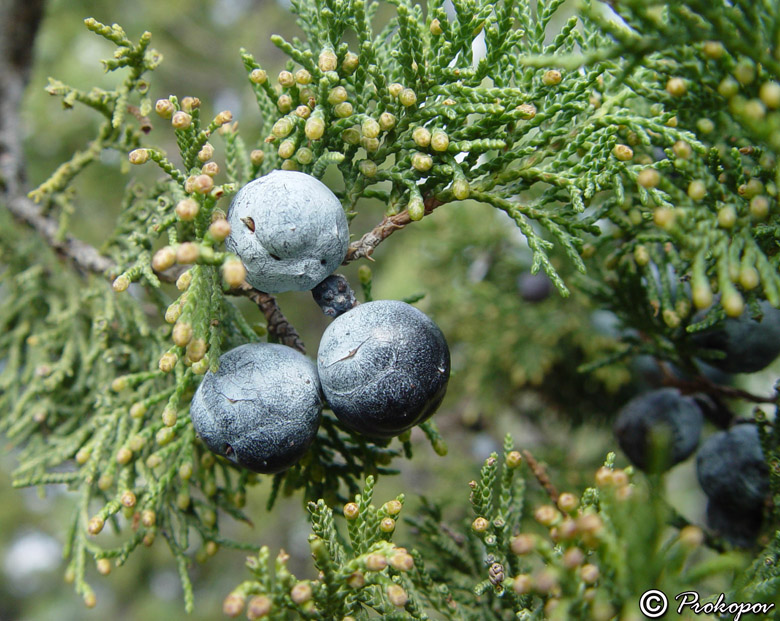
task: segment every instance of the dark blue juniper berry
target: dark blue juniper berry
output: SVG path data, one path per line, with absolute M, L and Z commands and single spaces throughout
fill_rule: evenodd
M 277 170 L 250 182 L 241 188 L 232 200 L 227 218 L 232 230 L 225 241 L 226 247 L 240 257 L 247 271 L 246 281 L 254 287 L 268 293 L 309 290 L 338 268 L 346 255 L 349 241 L 349 232 L 346 217 L 340 201 L 327 186 L 314 177 L 300 172 Z
M 736 508 L 729 504 L 723 503 L 710 499 L 707 504 L 706 515 L 707 526 L 718 535 L 735 547 L 746 548 L 755 544 L 762 525 L 762 512 L 761 508 L 745 510 Z
M 614 424 L 614 431 L 620 446 L 632 463 L 642 470 L 651 471 L 664 471 L 689 457 L 697 449 L 703 422 L 703 417 L 700 407 L 692 397 L 683 395 L 675 388 L 662 388 L 641 394 L 630 401 L 622 408 Z
M 195 431 L 211 451 L 255 472 L 274 473 L 289 468 L 303 456 L 314 439 L 318 429 L 322 407 L 319 382 L 315 364 L 301 353 L 284 345 L 265 343 L 250 343 L 235 348 L 220 356 L 218 371 L 206 373 L 192 401 L 190 412 Z
M 760 442 L 758 428 L 753 424 L 739 424 L 726 431 L 721 431 L 710 436 L 702 445 L 697 454 L 696 466 L 699 483 L 706 494 L 710 499 L 723 504 L 727 504 L 739 510 L 755 510 L 762 506 L 769 489 L 769 477 Z
M 764 369 L 780 355 L 780 311 L 765 301 L 760 304 L 763 315 L 760 321 L 753 320 L 747 308 L 739 318 L 727 318 L 712 328 L 692 335 L 693 343 L 704 353 L 711 352 L 721 352 L 725 356 L 714 358 L 707 358 L 707 363 L 727 373 L 752 373 Z
M 541 272 L 534 274 L 528 272 L 520 275 L 517 280 L 518 290 L 522 299 L 529 302 L 540 302 L 548 298 L 552 291 L 552 283 L 547 275 Z
M 450 370 L 449 348 L 441 331 L 424 313 L 404 302 L 385 300 L 361 304 L 334 320 L 323 335 L 318 352 L 318 369 L 324 395 L 332 411 L 346 427 L 370 437 L 387 438 L 397 435 L 429 418 L 439 406 L 445 394 Z

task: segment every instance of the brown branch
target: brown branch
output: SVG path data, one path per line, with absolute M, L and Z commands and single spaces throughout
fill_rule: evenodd
M 232 289 L 230 293 L 247 297 L 257 305 L 266 318 L 269 332 L 280 342 L 305 354 L 305 347 L 296 330 L 283 314 L 276 301 L 274 296 L 251 287 L 248 283 L 244 282 L 238 289 Z
M 358 240 L 350 244 L 347 254 L 343 262 L 344 265 L 361 258 L 366 258 L 370 260 L 373 252 L 380 243 L 394 232 L 404 227 L 412 222 L 407 209 L 397 214 L 390 216 L 385 216 L 379 225 L 364 235 Z M 425 202 L 425 215 L 429 215 L 435 209 L 443 203 L 434 197 L 429 197 Z
M 58 239 L 58 226 L 55 221 L 44 216 L 40 207 L 26 197 L 19 197 L 9 202 L 8 207 L 12 214 L 33 228 L 62 256 L 70 260 L 83 272 L 92 272 L 105 275 L 117 266 L 112 259 L 102 255 L 91 245 L 68 234 L 62 241 Z M 246 296 L 257 305 L 267 319 L 269 332 L 281 342 L 306 354 L 305 347 L 296 330 L 283 314 L 278 305 L 274 296 L 260 291 L 244 283 L 241 288 L 230 290 L 229 294 Z M 181 270 L 179 265 L 168 270 L 154 273 L 164 282 L 175 282 Z
M 27 198 L 19 197 L 9 202 L 8 207 L 13 215 L 29 225 L 43 237 L 52 248 L 65 258 L 70 259 L 82 272 L 92 272 L 105 275 L 117 266 L 111 258 L 102 255 L 92 246 L 70 235 L 65 236 L 63 240 L 58 239 L 58 226 L 55 221 L 44 216 L 40 207 Z M 305 347 L 297 332 L 283 314 L 273 296 L 255 289 L 245 282 L 241 288 L 228 291 L 233 295 L 241 295 L 253 300 L 267 319 L 269 332 L 281 342 L 305 353 Z M 175 267 L 155 274 L 164 282 L 175 282 L 181 270 Z
M 549 477 L 543 465 L 538 462 L 529 450 L 523 450 L 523 456 L 530 468 L 532 472 L 540 484 L 547 493 L 557 509 L 557 504 L 559 493 Z
M 92 272 L 105 275 L 116 267 L 115 262 L 110 258 L 100 254 L 94 247 L 70 235 L 65 236 L 63 240 L 58 239 L 58 226 L 55 221 L 43 215 L 41 208 L 29 199 L 21 196 L 9 202 L 8 207 L 13 215 L 29 225 L 43 237 L 52 248 L 65 258 L 70 259 L 82 272 Z M 269 332 L 281 342 L 306 354 L 305 347 L 296 330 L 283 314 L 278 305 L 274 296 L 255 289 L 245 282 L 240 288 L 228 291 L 232 295 L 242 295 L 253 301 L 259 308 L 267 320 Z M 180 266 L 175 266 L 163 272 L 155 272 L 159 279 L 165 282 L 175 282 L 181 271 Z
M 71 261 L 83 273 L 94 273 L 105 276 L 116 268 L 116 264 L 111 258 L 101 254 L 95 247 L 69 234 L 60 239 L 59 226 L 55 220 L 44 215 L 41 207 L 26 197 L 17 197 L 6 204 L 12 215 L 32 228 L 45 239 L 48 244 L 63 258 Z M 186 270 L 186 266 L 177 265 L 164 271 L 154 271 L 158 278 L 163 282 L 174 283 L 182 272 Z
M 42 236 L 51 247 L 60 255 L 71 260 L 82 271 L 104 274 L 114 268 L 115 264 L 113 260 L 100 254 L 94 247 L 70 235 L 66 235 L 63 239 L 59 239 L 59 226 L 55 221 L 43 215 L 42 208 L 26 197 L 17 197 L 7 202 L 8 209 L 16 218 L 26 223 Z
M 117 266 L 112 259 L 102 255 L 92 246 L 70 235 L 65 236 L 63 240 L 58 239 L 58 226 L 55 221 L 43 215 L 41 208 L 31 200 L 24 197 L 19 197 L 8 202 L 8 207 L 12 214 L 30 226 L 37 232 L 62 256 L 70 260 L 83 272 L 92 272 L 105 275 Z M 246 283 L 241 288 L 228 291 L 233 295 L 242 295 L 255 302 L 267 320 L 269 332 L 283 343 L 305 353 L 304 345 L 295 329 L 282 313 L 273 296 L 255 289 Z M 180 273 L 175 267 L 155 274 L 164 282 L 174 282 Z
M 139 121 L 140 129 L 146 134 L 150 133 L 153 128 L 151 121 L 148 116 L 142 115 L 139 107 L 133 105 L 127 104 L 127 111 Z
M 683 380 L 676 377 L 667 365 L 659 361 L 658 363 L 663 375 L 663 384 L 669 386 L 678 388 L 685 394 L 701 392 L 725 398 L 734 399 L 740 399 L 755 403 L 775 403 L 777 400 L 777 394 L 765 397 L 751 393 L 747 391 L 733 387 L 720 385 L 713 382 L 704 376 L 700 376 L 692 380 Z

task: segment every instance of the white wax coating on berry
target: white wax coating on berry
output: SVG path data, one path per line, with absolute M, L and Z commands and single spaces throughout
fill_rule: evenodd
M 312 176 L 297 171 L 274 171 L 243 186 L 233 199 L 228 214 L 231 232 L 225 242 L 227 248 L 239 256 L 247 269 L 247 282 L 259 290 L 270 293 L 309 290 L 338 268 L 346 255 L 349 242 L 349 232 L 345 214 L 340 202 L 327 186 Z

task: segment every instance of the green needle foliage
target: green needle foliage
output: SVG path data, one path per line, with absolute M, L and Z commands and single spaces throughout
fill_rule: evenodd
M 118 152 L 126 164 L 157 168 L 154 181 L 144 170 L 126 186 L 116 227 L 100 251 L 107 264 L 87 277 L 77 255 L 69 265 L 25 235 L 2 211 L 2 260 L 0 430 L 20 450 L 15 485 L 66 484 L 78 497 L 67 539 L 68 576 L 89 606 L 96 602 L 86 577 L 88 561 L 121 565 L 136 548 L 163 538 L 177 561 L 188 611 L 194 606 L 187 568 L 193 548 L 211 553 L 219 546 L 251 547 L 222 537 L 218 522 L 226 515 L 242 521 L 247 488 L 262 480 L 211 454 L 195 436 L 187 411 L 197 383 L 227 349 L 265 336 L 296 345 L 280 326 L 274 299 L 246 286 L 242 264 L 223 248 L 228 200 L 243 184 L 277 168 L 338 177 L 337 195 L 351 220 L 377 198 L 386 206 L 376 229 L 356 234 L 346 262 L 366 258 L 395 230 L 447 209 L 453 238 L 470 218 L 448 204 L 470 199 L 508 216 L 530 249 L 529 271 L 545 273 L 560 294 L 583 308 L 610 309 L 631 333 L 594 342 L 586 321 L 541 306 L 530 324 L 540 355 L 516 359 L 523 329 L 502 283 L 516 266 L 505 255 L 506 226 L 491 240 L 470 229 L 455 246 L 485 245 L 499 267 L 450 318 L 453 327 L 508 317 L 508 337 L 493 327 L 478 370 L 465 373 L 467 381 L 507 400 L 525 383 L 554 387 L 573 359 L 608 389 L 630 382 L 617 363 L 647 353 L 697 374 L 696 350 L 688 335 L 729 316 L 760 312 L 760 300 L 780 307 L 777 186 L 780 116 L 780 15 L 772 2 L 581 2 L 576 15 L 561 15 L 562 0 L 437 1 L 292 0 L 304 40 L 271 39 L 289 58 L 286 70 L 272 77 L 246 49 L 239 52 L 258 105 L 263 135 L 242 136 L 229 110 L 207 119 L 197 96 L 151 100 L 149 76 L 163 60 L 146 32 L 134 43 L 121 28 L 86 19 L 86 27 L 117 46 L 104 68 L 126 76 L 115 90 L 81 90 L 52 79 L 48 90 L 68 107 L 86 105 L 103 118 L 95 137 L 30 194 L 57 228 L 54 241 L 65 240 L 75 205 L 73 182 L 107 150 Z M 653 585 L 672 594 L 743 569 L 744 557 L 728 553 L 691 560 L 704 537 L 697 528 L 668 531 L 667 524 L 682 525 L 660 497 L 660 481 L 632 483 L 630 474 L 606 465 L 598 485 L 566 504 L 535 464 L 530 469 L 555 503 L 535 510 L 536 533 L 524 514 L 524 470 L 508 439 L 503 457 L 490 457 L 471 491 L 472 527 L 442 527 L 440 508 L 429 505 L 418 520 L 414 550 L 390 543 L 402 498 L 372 507 L 374 477 L 395 473 L 393 459 L 412 457 L 409 437 L 373 442 L 347 431 L 327 412 L 313 447 L 297 466 L 271 479 L 271 498 L 300 491 L 309 505 L 317 579 L 300 582 L 288 571 L 283 551 L 270 571 L 266 547 L 248 563 L 254 577 L 229 595 L 225 612 L 238 614 L 246 603 L 250 618 L 368 618 L 368 609 L 391 618 L 550 618 L 605 618 L 635 614 L 638 595 Z M 778 592 L 776 520 L 780 505 L 780 436 L 773 422 L 759 418 L 772 488 L 764 549 L 729 596 L 771 600 Z M 233 298 L 247 295 L 265 312 L 269 327 L 251 326 Z M 150 128 L 170 124 L 178 153 L 170 154 L 147 138 Z M 437 454 L 447 453 L 443 437 L 431 422 L 422 427 Z M 99 534 L 110 525 L 123 537 L 117 547 L 102 546 Z M 461 275 L 467 266 L 441 259 L 436 273 Z M 371 271 L 362 266 L 359 276 L 365 299 L 371 298 Z M 334 509 L 345 512 L 348 542 L 335 524 Z M 434 300 L 444 312 L 458 300 Z
M 525 461 L 507 435 L 502 458 L 494 453 L 486 460 L 478 479 L 469 483 L 473 520 L 448 525 L 436 506 L 424 505 L 422 514 L 408 521 L 415 525 L 414 548 L 401 547 L 390 541 L 403 498 L 387 501 L 378 509 L 371 504 L 374 479 L 368 477 L 364 491 L 342 509 L 346 520 L 347 539 L 334 527 L 333 510 L 321 501 L 309 507 L 313 533 L 308 537 L 318 578 L 300 581 L 286 569 L 287 554 L 281 550 L 271 570 L 267 546 L 246 561 L 254 579 L 242 583 L 224 600 L 224 612 L 233 618 L 246 610 L 248 619 L 369 619 L 369 610 L 391 619 L 589 619 L 636 618 L 639 596 L 651 587 L 674 594 L 692 590 L 704 580 L 742 574 L 727 593 L 729 602 L 758 598 L 754 587 L 746 589 L 745 584 L 755 579 L 758 566 L 747 568 L 747 558 L 737 553 L 703 554 L 704 536 L 700 528 L 688 525 L 671 532 L 665 524 L 673 518 L 667 505 L 640 476 L 634 480 L 632 471 L 613 468 L 614 453 L 596 474 L 596 486 L 588 487 L 580 497 L 572 493 L 557 494 L 556 503 L 526 508 L 526 478 L 537 476 L 549 492 L 552 486 L 538 463 Z M 763 601 L 769 602 L 777 590 L 760 579 Z M 767 558 L 777 558 L 777 538 L 765 552 Z

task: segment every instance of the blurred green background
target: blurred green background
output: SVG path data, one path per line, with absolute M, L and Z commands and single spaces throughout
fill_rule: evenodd
M 512 432 L 517 448 L 528 448 L 547 463 L 560 490 L 582 491 L 614 443 L 608 424 L 620 405 L 648 383 L 648 378 L 630 366 L 611 366 L 587 377 L 576 373 L 576 367 L 614 349 L 620 330 L 613 317 L 591 306 L 576 290 L 566 301 L 553 292 L 539 303 L 524 300 L 517 280 L 530 269 L 530 253 L 510 220 L 489 207 L 468 203 L 445 207 L 387 240 L 375 253 L 373 297 L 401 299 L 425 293 L 418 306 L 434 318 L 448 337 L 454 366 L 449 393 L 435 419 L 450 447 L 448 457 L 438 457 L 415 430 L 415 459 L 400 463 L 402 475 L 381 480 L 374 498 L 380 503 L 402 491 L 407 494 L 406 517 L 413 515 L 421 495 L 448 505 L 446 514 L 456 521 L 468 516 L 468 484 L 491 451 L 499 450 L 504 434 Z M 111 55 L 111 45 L 85 30 L 81 20 L 91 15 L 104 23 L 121 23 L 132 40 L 148 29 L 165 61 L 151 77 L 151 100 L 170 95 L 200 97 L 206 118 L 223 109 L 231 109 L 250 148 L 265 137 L 238 51 L 246 46 L 272 75 L 282 69 L 285 58 L 270 42 L 272 32 L 290 38 L 300 33 L 285 1 L 219 0 L 138 1 L 127 3 L 58 0 L 50 2 L 37 44 L 35 65 L 23 112 L 30 187 L 37 185 L 93 135 L 99 119 L 93 112 L 77 107 L 67 110 L 45 92 L 48 75 L 83 89 L 109 87 L 122 76 L 104 73 L 98 59 Z M 160 544 L 133 554 L 127 565 L 106 577 L 92 576 L 99 604 L 89 612 L 62 578 L 61 544 L 73 499 L 61 488 L 13 490 L 9 482 L 15 455 L 4 450 L 0 460 L 0 620 L 147 619 L 184 617 L 179 579 L 166 547 Z M 220 525 L 227 536 L 250 543 L 285 549 L 294 557 L 290 567 L 302 577 L 313 577 L 306 537 L 309 531 L 300 497 L 282 499 L 270 514 L 264 508 L 269 486 L 265 480 L 248 498 L 248 513 L 255 521 L 252 530 L 220 515 Z M 75 186 L 79 208 L 72 220 L 73 233 L 99 246 L 112 229 L 124 187 L 129 181 L 127 166 L 111 153 L 87 171 Z M 195 619 L 219 618 L 223 597 L 245 577 L 242 552 L 222 550 L 206 563 L 194 561 L 191 569 L 196 595 Z M 328 322 L 306 292 L 279 295 L 279 303 L 313 353 Z M 704 503 L 690 461 L 675 468 L 667 482 L 672 503 L 690 520 L 702 524 Z M 351 228 L 359 236 L 382 218 L 382 205 L 366 202 Z M 173 133 L 156 117 L 148 141 L 174 154 Z M 770 371 L 751 378 L 755 390 L 766 393 L 776 374 Z M 412 534 L 401 523 L 394 540 L 403 546 Z M 242 306 L 252 322 L 263 319 L 256 308 L 247 303 Z M 344 271 L 357 289 L 356 264 Z M 564 276 L 573 276 L 564 258 L 557 262 Z M 534 483 L 530 493 L 544 497 Z

